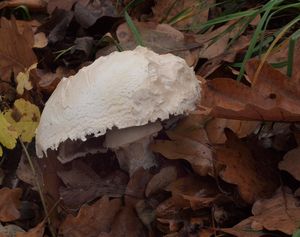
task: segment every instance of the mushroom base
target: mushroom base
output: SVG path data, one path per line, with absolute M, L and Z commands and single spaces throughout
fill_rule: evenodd
M 129 172 L 130 176 L 139 168 L 142 167 L 146 169 L 148 169 L 152 167 L 157 165 L 154 154 L 149 150 L 149 145 L 152 139 L 153 138 L 147 137 L 146 137 L 137 141 L 126 146 L 120 148 L 115 151 L 119 164 L 121 168 L 122 169 Z

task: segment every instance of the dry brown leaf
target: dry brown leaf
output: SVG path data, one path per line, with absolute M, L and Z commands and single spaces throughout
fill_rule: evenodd
M 184 0 L 180 1 L 168 0 L 158 0 L 152 9 L 154 16 L 152 20 L 158 22 L 168 22 L 174 17 L 182 12 L 183 10 L 190 9 L 187 17 L 175 23 L 175 27 L 184 28 L 194 25 L 204 24 L 208 19 L 209 6 L 213 5 L 215 1 L 213 0 L 203 0 L 199 1 L 195 0 Z
M 203 89 L 202 105 L 207 107 L 212 108 L 211 114 L 216 117 L 220 117 L 234 119 L 259 120 L 284 121 L 299 121 L 300 117 L 300 102 L 299 98 L 300 90 L 299 83 L 295 80 L 290 80 L 284 75 L 267 64 L 264 64 L 255 82 L 254 80 L 254 76 L 260 62 L 257 60 L 252 60 L 247 63 L 246 71 L 253 86 L 249 87 L 238 82 L 227 78 L 220 78 L 208 81 L 204 84 Z
M 148 197 L 153 194 L 159 191 L 164 188 L 173 181 L 176 180 L 177 176 L 177 171 L 175 167 L 170 166 L 168 167 L 162 168 L 157 174 L 152 177 L 147 186 L 145 192 L 146 197 Z
M 237 237 L 260 237 L 264 234 L 260 231 L 257 231 L 252 229 L 251 226 L 252 221 L 249 218 L 242 221 L 236 225 L 231 228 L 223 228 L 221 229 L 223 232 L 231 234 Z
M 229 128 L 240 138 L 246 137 L 256 130 L 260 124 L 260 122 L 254 121 L 245 121 L 229 119 L 215 118 L 207 122 L 205 128 L 206 132 L 209 139 L 212 144 L 221 144 L 225 143 L 226 139 L 226 137 L 224 133 L 224 128 Z
M 18 219 L 20 216 L 19 208 L 21 203 L 20 204 L 20 199 L 22 195 L 22 189 L 19 188 L 11 189 L 5 187 L 1 189 L 0 190 L 0 221 L 5 222 L 13 221 Z
M 16 77 L 20 72 L 25 72 L 29 67 L 37 62 L 36 57 L 32 49 L 34 41 L 32 29 L 28 26 L 24 29 L 22 35 L 17 27 L 15 20 L 8 20 L 4 18 L 1 18 L 0 39 L 0 71 L 1 79 L 9 82 L 12 71 Z
M 126 174 L 120 171 L 116 171 L 112 173 L 105 177 L 101 177 L 89 166 L 80 160 L 76 160 L 72 162 L 72 168 L 68 170 L 62 170 L 57 172 L 57 174 L 61 179 L 65 185 L 65 186 L 60 187 L 60 194 L 65 204 L 69 207 L 74 208 L 78 208 L 83 204 L 87 202 L 91 201 L 98 197 L 102 196 L 107 195 L 111 197 L 119 197 L 124 194 L 128 178 Z
M 148 183 L 152 176 L 148 170 L 147 171 L 143 168 L 141 167 L 134 172 L 129 181 L 126 188 L 125 195 L 126 193 L 125 200 L 127 206 L 134 205 L 138 200 L 143 199 L 144 199 L 145 195 L 145 190 Z
M 147 235 L 145 230 L 141 222 L 134 211 L 132 207 L 128 207 L 126 206 L 121 209 L 121 210 L 117 215 L 115 218 L 111 228 L 110 237 L 140 237 L 146 237 Z
M 42 222 L 35 227 L 31 229 L 27 232 L 18 232 L 16 233 L 16 237 L 42 237 L 44 236 L 45 222 Z
M 68 77 L 74 74 L 75 73 L 73 70 L 65 69 L 67 68 L 58 67 L 55 72 L 55 73 L 43 71 L 44 70 L 38 69 L 36 71 L 37 75 L 40 79 L 37 86 L 42 90 L 42 92 L 49 94 L 52 94 L 57 85 L 63 77 Z
M 173 198 L 172 202 L 175 206 L 183 208 L 190 207 L 195 210 L 205 207 L 212 203 L 215 199 L 219 192 L 219 191 L 213 179 L 206 177 L 188 176 L 183 178 L 179 178 L 166 187 L 166 190 L 172 192 L 172 198 Z
M 117 214 L 121 206 L 121 199 L 116 199 L 110 200 L 106 195 L 99 200 L 91 206 L 83 205 L 79 211 L 78 215 L 75 217 L 72 215 L 68 215 L 67 217 L 60 227 L 59 232 L 61 236 L 68 237 L 72 237 L 76 236 L 81 237 L 97 237 L 102 232 L 109 232 L 111 228 L 111 225 Z
M 180 211 L 181 208 L 184 208 L 189 207 L 189 203 L 186 201 L 185 201 L 179 205 L 179 203 L 175 198 L 171 197 L 162 202 L 156 207 L 155 212 L 157 218 L 164 218 L 162 219 L 169 218 L 175 218 L 176 214 Z
M 47 46 L 48 42 L 48 40 L 45 34 L 46 33 L 40 32 L 38 34 L 37 32 L 34 36 L 34 43 L 33 47 L 36 48 L 43 48 Z
M 24 21 L 26 20 L 16 20 L 16 24 L 18 29 L 21 34 L 23 34 L 24 30 L 28 29 L 26 28 L 31 28 L 33 32 L 36 32 L 37 28 L 42 24 L 40 22 L 34 19 L 29 21 L 28 20 Z
M 33 173 L 31 168 L 26 157 L 25 158 L 25 154 L 22 154 L 20 161 L 17 168 L 16 173 L 17 177 L 24 182 L 29 184 L 36 188 L 36 178 Z M 36 169 L 38 168 L 36 167 L 35 167 Z
M 199 48 L 199 43 L 195 42 L 194 37 L 187 37 L 181 32 L 170 26 L 166 24 L 157 24 L 150 22 L 133 22 L 138 29 L 141 35 L 143 42 L 147 47 L 160 54 L 171 53 L 176 55 L 185 59 L 187 63 L 191 66 L 196 64 L 198 60 L 198 54 L 197 50 L 191 51 L 190 50 Z M 134 49 L 137 45 L 137 44 L 130 29 L 126 23 L 122 23 L 118 28 L 116 32 L 119 42 L 123 49 Z
M 206 132 L 203 127 L 206 120 L 204 117 L 196 115 L 190 115 L 181 122 L 178 125 L 174 130 L 167 131 L 168 136 L 172 139 L 171 141 L 167 140 L 155 140 L 155 143 L 150 145 L 151 149 L 155 152 L 161 153 L 165 157 L 169 159 L 184 159 L 190 162 L 195 172 L 202 175 L 212 174 L 212 153 L 207 136 Z
M 300 151 L 300 147 L 296 147 L 298 148 L 293 149 L 286 153 L 283 159 L 279 164 L 279 169 L 284 170 L 290 173 L 293 177 L 299 181 L 300 181 L 300 156 L 299 158 Z
M 255 202 L 252 208 L 253 215 L 242 222 L 248 223 L 250 220 L 252 229 L 257 230 L 261 230 L 264 228 L 268 230 L 273 231 L 277 230 L 289 235 L 290 235 L 299 227 L 300 215 L 300 210 L 297 199 L 287 190 L 279 189 L 272 198 L 268 199 L 262 199 Z
M 225 62 L 234 62 L 237 54 L 246 48 L 249 44 L 252 38 L 252 35 L 241 35 L 229 48 L 229 43 L 230 39 L 235 37 L 235 35 L 240 31 L 240 26 L 236 25 L 226 34 L 222 35 L 225 31 L 231 28 L 236 21 L 230 21 L 222 26 L 210 32 L 210 31 L 196 36 L 196 41 L 201 44 L 201 48 L 199 54 L 199 58 L 207 58 L 208 60 L 197 70 L 197 74 L 205 78 L 206 78 L 218 68 Z M 222 36 L 219 38 L 215 37 Z
M 246 203 L 251 203 L 260 198 L 267 197 L 275 191 L 279 183 L 276 167 L 273 167 L 268 161 L 270 157 L 267 157 L 263 160 L 258 157 L 253 156 L 249 148 L 240 141 L 233 132 L 226 132 L 227 138 L 226 147 L 217 148 L 216 157 L 217 166 L 220 166 L 220 177 L 227 182 L 237 185 L 241 196 Z
M 51 13 L 56 9 L 54 8 L 62 9 L 68 11 L 70 11 L 71 10 L 73 5 L 77 2 L 81 0 L 67 0 L 63 1 L 59 0 L 49 0 L 47 6 L 47 11 L 49 14 L 53 14 Z

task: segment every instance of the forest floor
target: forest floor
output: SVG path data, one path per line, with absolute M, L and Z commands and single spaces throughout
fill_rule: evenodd
M 195 237 L 226 236 L 249 237 L 276 236 L 300 237 L 300 108 L 300 49 L 299 39 L 300 1 L 267 0 L 263 1 L 173 0 L 66 0 L 7 0 L 0 3 L 0 237 L 41 237 L 45 236 L 78 237 L 161 237 Z M 196 110 L 165 125 L 151 143 L 150 148 L 156 157 L 157 165 L 150 169 L 138 168 L 131 175 L 121 167 L 113 151 L 91 154 L 75 159 L 70 159 L 64 165 L 57 159 L 62 149 L 49 152 L 48 158 L 38 159 L 35 148 L 35 135 L 45 104 L 63 77 L 75 75 L 81 68 L 94 62 L 97 58 L 108 55 L 115 51 L 134 50 L 140 44 L 159 54 L 171 53 L 184 59 L 187 65 L 193 68 L 201 89 Z M 80 147 L 70 147 L 65 152 L 78 152 Z M 123 62 L 116 62 L 116 70 Z M 89 88 L 82 87 L 82 93 Z

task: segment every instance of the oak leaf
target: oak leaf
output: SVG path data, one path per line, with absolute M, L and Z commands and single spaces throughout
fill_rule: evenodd
M 296 76 L 290 80 L 284 75 L 266 63 L 263 66 L 257 78 L 255 80 L 255 74 L 260 63 L 260 60 L 250 60 L 247 64 L 246 71 L 251 83 L 251 87 L 245 85 L 230 78 L 218 78 L 204 82 L 201 105 L 205 107 L 211 108 L 211 116 L 232 119 L 255 120 L 280 121 L 299 121 L 300 117 L 300 88 L 297 82 Z
M 242 222 L 251 222 L 251 226 L 253 230 L 261 230 L 264 228 L 271 231 L 280 231 L 290 236 L 299 226 L 300 216 L 300 210 L 297 199 L 287 190 L 282 189 L 278 189 L 272 198 L 266 199 L 261 199 L 256 201 L 253 206 L 252 210 L 253 215 Z
M 62 236 L 67 237 L 72 237 L 77 236 L 83 237 L 87 236 L 92 237 L 96 237 L 102 232 L 109 232 L 111 228 L 111 225 L 115 217 L 121 206 L 121 202 L 120 199 L 116 199 L 110 200 L 106 195 L 99 200 L 90 206 L 84 204 L 79 211 L 78 215 L 75 217 L 72 215 L 68 215 L 67 217 L 60 227 L 59 232 Z
M 161 154 L 165 157 L 169 159 L 184 159 L 188 161 L 192 166 L 195 172 L 202 175 L 212 174 L 213 167 L 212 160 L 212 151 L 210 147 L 209 141 L 204 127 L 206 120 L 205 118 L 197 115 L 190 115 L 178 124 L 178 126 L 173 130 L 167 131 L 167 134 L 171 140 L 155 140 L 155 143 L 151 144 L 150 146 L 153 151 Z
M 22 33 L 18 30 L 15 20 L 8 20 L 4 18 L 1 18 L 0 37 L 0 75 L 2 80 L 6 81 L 10 81 L 11 73 L 14 73 L 15 76 L 24 71 L 32 65 L 37 62 L 36 57 L 32 49 L 34 42 L 33 33 L 31 27 L 27 26 L 26 25 Z
M 265 156 L 264 159 L 260 159 L 260 157 L 256 157 L 248 147 L 239 140 L 233 132 L 227 130 L 226 134 L 228 139 L 225 147 L 219 147 L 216 151 L 216 164 L 219 170 L 219 173 L 222 179 L 229 183 L 237 185 L 241 196 L 246 203 L 254 203 L 256 199 L 267 197 L 275 191 L 279 184 L 278 175 L 276 168 L 275 160 Z M 256 147 L 257 151 L 258 147 Z

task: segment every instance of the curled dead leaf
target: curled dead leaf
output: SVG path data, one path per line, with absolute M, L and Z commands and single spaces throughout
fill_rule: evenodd
M 216 150 L 216 162 L 219 169 L 219 173 L 222 179 L 230 183 L 237 185 L 241 196 L 247 203 L 251 203 L 260 198 L 266 197 L 273 193 L 279 184 L 278 175 L 276 169 L 276 167 L 268 162 L 269 157 L 265 157 L 265 160 L 260 159 L 260 157 L 256 157 L 252 154 L 251 150 L 236 137 L 236 135 L 231 132 L 227 131 L 227 135 L 228 139 L 226 143 L 226 147 L 221 147 Z
M 212 151 L 210 147 L 206 132 L 203 127 L 206 121 L 206 117 L 195 115 L 191 115 L 186 118 L 173 130 L 167 131 L 167 135 L 172 139 L 171 141 L 167 140 L 157 140 L 150 146 L 153 151 L 161 154 L 165 157 L 169 159 L 184 159 L 188 161 L 192 166 L 195 172 L 202 175 L 212 174 L 213 167 L 212 162 Z
M 170 166 L 168 167 L 162 168 L 157 174 L 153 176 L 147 185 L 145 192 L 146 197 L 148 197 L 152 194 L 159 191 L 165 187 L 177 178 L 177 171 L 175 167 Z

